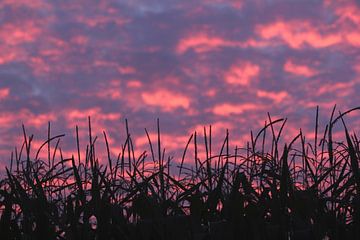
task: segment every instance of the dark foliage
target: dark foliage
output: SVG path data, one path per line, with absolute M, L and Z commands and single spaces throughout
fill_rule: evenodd
M 229 148 L 229 133 L 227 132 L 219 154 L 212 154 L 211 129 L 204 128 L 204 141 L 199 141 L 197 132 L 190 137 L 178 167 L 173 166 L 175 160 L 166 157 L 161 145 L 160 131 L 158 123 L 158 138 L 154 147 L 148 133 L 150 160 L 147 151 L 135 158 L 134 147 L 126 124 L 127 137 L 117 158 L 112 158 L 106 134 L 104 133 L 108 158 L 99 160 L 95 152 L 96 137 L 92 136 L 89 118 L 89 142 L 83 155 L 80 150 L 79 138 L 77 136 L 77 155 L 64 159 L 59 142 L 63 135 L 51 137 L 49 124 L 47 140 L 34 155 L 31 146 L 33 137 L 27 135 L 24 127 L 24 142 L 21 149 L 12 154 L 10 167 L 5 169 L 0 185 L 0 239 L 87 239 L 162 240 L 246 239 L 360 239 L 360 174 L 359 167 L 360 147 L 357 135 L 349 133 L 343 117 L 359 108 L 352 109 L 335 117 L 335 109 L 322 137 L 318 137 L 318 110 L 316 116 L 314 142 L 308 143 L 301 131 L 295 138 L 286 143 L 281 139 L 286 119 L 272 120 L 269 115 L 268 121 L 256 136 L 251 133 L 251 139 L 246 148 L 236 148 L 233 153 Z M 343 127 L 344 141 L 333 141 L 333 129 L 336 124 Z M 190 157 L 187 151 L 191 148 L 194 152 L 193 164 L 186 164 Z M 204 144 L 205 153 L 198 153 L 198 144 Z M 44 160 L 41 153 L 46 147 L 48 153 Z

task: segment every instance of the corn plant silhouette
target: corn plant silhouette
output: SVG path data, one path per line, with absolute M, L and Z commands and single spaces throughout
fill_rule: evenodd
M 344 119 L 348 114 L 360 108 L 354 108 L 336 115 L 336 105 L 323 133 L 320 137 L 317 108 L 313 142 L 307 142 L 301 130 L 291 141 L 284 143 L 280 140 L 285 130 L 286 119 L 271 120 L 270 114 L 264 127 L 255 135 L 251 131 L 251 138 L 246 147 L 231 150 L 228 130 L 218 154 L 213 153 L 211 126 L 203 132 L 204 139 L 200 140 L 197 131 L 190 136 L 181 158 L 176 160 L 166 156 L 162 146 L 159 121 L 157 121 L 157 138 L 154 142 L 145 128 L 150 150 L 136 156 L 127 121 L 125 122 L 126 136 L 120 154 L 115 158 L 111 157 L 107 134 L 103 133 L 108 159 L 99 159 L 95 150 L 97 137 L 92 135 L 91 122 L 89 117 L 88 131 L 89 139 L 84 155 L 81 150 L 78 127 L 76 127 L 76 155 L 64 157 L 60 143 L 64 135 L 51 136 L 50 123 L 48 127 L 48 139 L 34 152 L 32 148 L 33 135 L 28 136 L 23 125 L 24 141 L 20 149 L 11 154 L 11 161 L 0 180 L 0 239 L 132 239 L 136 240 L 165 239 L 303 239 L 360 239 L 360 173 L 359 169 L 360 147 L 357 136 L 349 132 Z M 334 141 L 333 134 L 335 123 L 343 127 L 344 141 Z M 204 154 L 198 153 L 199 144 L 204 144 Z M 194 157 L 188 154 L 188 148 L 194 148 Z M 47 157 L 42 157 L 42 151 L 47 151 Z M 193 157 L 193 164 L 185 164 Z M 175 161 L 179 163 L 175 169 Z

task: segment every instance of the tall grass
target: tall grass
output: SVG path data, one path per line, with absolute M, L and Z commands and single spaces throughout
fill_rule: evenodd
M 107 159 L 98 159 L 96 149 L 97 137 L 92 135 L 91 122 L 89 117 L 89 141 L 85 151 L 81 152 L 77 127 L 76 155 L 63 157 L 60 141 L 64 135 L 51 136 L 50 123 L 48 127 L 48 138 L 38 150 L 32 149 L 33 136 L 28 136 L 23 126 L 24 140 L 21 149 L 11 154 L 11 160 L 0 183 L 0 239 L 164 239 L 355 239 L 360 239 L 360 175 L 359 166 L 360 148 L 358 136 L 350 133 L 344 121 L 346 115 L 360 108 L 356 108 L 335 115 L 335 107 L 323 134 L 319 134 L 318 113 L 317 109 L 313 143 L 308 142 L 301 130 L 290 142 L 282 143 L 281 138 L 285 130 L 286 119 L 271 120 L 270 114 L 264 127 L 256 134 L 252 134 L 246 148 L 230 149 L 230 140 L 228 131 L 218 154 L 213 153 L 211 129 L 204 128 L 203 139 L 199 139 L 199 133 L 191 134 L 180 160 L 167 157 L 162 147 L 159 121 L 157 125 L 157 140 L 152 139 L 145 129 L 150 149 L 136 157 L 132 138 L 126 121 L 126 135 L 121 152 L 116 159 L 111 156 L 107 135 L 103 133 L 106 147 Z M 332 136 L 335 124 L 343 127 L 344 141 L 335 141 Z M 205 154 L 198 153 L 200 144 L 204 145 Z M 193 165 L 185 164 L 192 157 Z M 188 152 L 189 148 L 193 149 L 193 157 Z

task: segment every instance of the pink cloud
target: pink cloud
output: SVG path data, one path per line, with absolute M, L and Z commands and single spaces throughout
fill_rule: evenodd
M 118 127 L 117 125 L 120 125 L 121 114 L 117 112 L 104 112 L 100 107 L 96 107 L 92 108 L 82 109 L 77 109 L 73 108 L 67 109 L 63 112 L 61 114 L 65 117 L 67 126 L 69 129 L 73 129 L 77 124 L 79 127 L 79 134 L 81 138 L 85 138 L 88 134 L 88 117 L 91 116 L 91 123 L 94 135 L 98 136 L 102 136 L 102 131 L 105 130 L 109 131 L 113 128 Z
M 213 114 L 220 116 L 229 116 L 234 114 L 235 115 L 241 114 L 246 111 L 257 110 L 261 109 L 261 106 L 258 105 L 253 103 L 236 104 L 228 103 L 224 103 L 222 104 L 218 104 L 214 106 L 211 110 Z
M 81 93 L 79 94 L 83 96 L 94 97 L 101 99 L 121 100 L 124 96 L 122 92 L 121 91 L 121 80 L 117 79 L 113 79 L 99 84 L 98 89 L 98 91 L 94 91 L 85 93 Z
M 127 87 L 132 88 L 139 88 L 143 86 L 143 85 L 141 81 L 134 80 L 129 81 L 127 83 Z
M 8 23 L 1 26 L 0 33 L 0 37 L 2 40 L 2 42 L 9 46 L 17 45 L 23 43 L 31 42 L 35 41 L 37 37 L 41 34 L 41 29 L 32 22 L 28 21 L 30 22 L 23 22 L 22 24 L 18 24 Z
M 200 33 L 200 34 L 191 35 L 187 37 L 180 40 L 176 48 L 176 51 L 178 54 L 182 54 L 191 49 L 198 53 L 213 51 L 223 47 L 233 47 L 238 46 L 238 43 L 233 41 L 229 41 L 224 39 L 220 37 L 212 36 L 208 36 L 208 35 L 204 33 Z
M 83 110 L 73 109 L 68 109 L 66 112 L 66 118 L 72 121 L 85 120 L 89 117 L 87 116 L 96 116 L 97 119 L 102 120 L 110 120 L 112 121 L 119 120 L 121 116 L 121 114 L 117 113 L 104 113 L 100 108 L 96 107 L 97 108 L 81 109 Z
M 119 67 L 119 63 L 115 62 L 116 61 L 98 60 L 96 59 L 93 64 L 97 67 L 107 67 L 116 69 L 119 73 L 125 75 L 134 74 L 136 73 L 136 69 L 135 68 L 131 66 L 121 65 Z
M 308 46 L 315 48 L 322 48 L 332 46 L 336 44 L 341 43 L 343 37 L 339 34 L 333 33 L 321 34 L 310 22 L 302 21 L 295 21 L 287 22 L 281 21 L 277 21 L 272 23 L 257 26 L 256 29 L 257 34 L 264 39 L 269 40 L 273 40 L 280 39 L 292 48 L 299 49 Z
M 132 74 L 136 73 L 136 69 L 134 67 L 128 66 L 120 66 L 116 69 L 118 69 L 119 73 L 124 74 Z
M 25 7 L 35 9 L 44 8 L 48 8 L 49 6 L 49 4 L 42 0 L 30 0 L 32 1 L 24 0 L 2 0 L 0 4 L 0 7 L 3 7 L 7 5 L 14 7 Z
M 103 25 L 109 23 L 109 22 L 114 23 L 119 26 L 122 26 L 130 21 L 131 20 L 121 17 L 117 16 L 113 16 L 110 14 L 109 14 L 105 16 L 101 15 L 99 15 L 91 17 L 80 16 L 82 15 L 77 16 L 77 21 L 90 27 L 95 27 Z
M 283 102 L 287 97 L 288 99 L 289 95 L 286 91 L 274 92 L 259 90 L 257 90 L 257 96 L 261 98 L 266 98 L 271 100 L 278 104 L 279 103 Z
M 88 43 L 89 39 L 87 36 L 82 35 L 78 35 L 73 37 L 72 36 L 71 43 L 78 45 L 84 45 Z
M 51 63 L 50 65 L 49 62 L 45 61 L 44 58 L 38 57 L 32 57 L 29 59 L 29 63 L 32 67 L 33 71 L 34 74 L 39 75 L 43 75 L 49 73 L 52 69 Z
M 16 127 L 21 127 L 22 122 L 26 126 L 31 126 L 40 129 L 46 127 L 48 122 L 50 121 L 54 121 L 58 118 L 57 117 L 54 113 L 48 112 L 50 113 L 36 114 L 35 114 L 31 112 L 27 109 L 22 109 L 17 112 L 4 112 L 0 113 L 0 126 L 4 128 L 8 128 L 13 127 L 15 123 Z
M 257 65 L 250 62 L 243 62 L 241 63 L 235 64 L 231 66 L 229 70 L 225 73 L 224 78 L 227 83 L 233 85 L 239 85 L 246 86 L 250 85 L 251 81 L 257 77 L 259 77 L 258 76 L 260 72 L 260 67 Z
M 215 89 L 209 89 L 205 92 L 205 96 L 213 98 L 211 97 L 215 97 L 218 91 Z
M 234 124 L 229 121 L 215 121 L 205 125 L 207 131 L 209 131 L 209 127 L 211 124 L 212 130 L 212 135 L 215 135 L 223 137 L 224 134 L 227 128 L 229 130 L 235 129 L 235 128 Z M 199 135 L 202 134 L 203 134 L 204 128 L 204 124 L 199 124 L 190 128 L 190 131 L 188 131 L 188 134 L 191 134 L 196 131 Z
M 31 67 L 33 72 L 36 76 L 44 76 L 50 73 L 53 74 L 63 74 L 72 73 L 76 70 L 78 66 L 71 64 L 67 61 L 67 55 L 71 52 L 72 44 L 74 45 L 74 43 L 68 42 L 52 36 L 43 36 L 44 43 L 38 50 L 38 54 L 31 56 L 26 56 L 26 60 Z M 49 79 L 47 78 L 41 78 L 44 79 Z M 20 47 L 16 49 L 21 49 Z
M 298 104 L 307 108 L 314 109 L 316 109 L 317 106 L 319 106 L 321 110 L 330 112 L 333 108 L 336 103 L 337 105 L 337 102 L 335 101 L 315 101 L 307 100 L 309 101 L 301 100 L 298 103 Z
M 191 101 L 190 98 L 184 95 L 164 89 L 159 89 L 161 90 L 156 90 L 153 92 L 142 92 L 141 96 L 145 104 L 152 107 L 159 107 L 164 111 L 172 111 L 178 108 L 189 109 Z
M 165 148 L 169 150 L 179 149 L 179 146 L 184 146 L 189 138 L 187 135 L 181 136 L 173 134 L 165 133 L 161 133 L 161 135 L 160 136 Z M 135 139 L 135 143 L 137 147 L 148 147 L 149 145 L 148 139 L 146 135 L 144 134 L 143 136 L 139 136 Z M 153 144 L 157 141 L 158 136 L 156 132 L 151 132 L 150 131 L 149 136 Z
M 353 2 L 349 1 L 344 1 L 340 4 L 338 4 L 334 5 L 335 9 L 335 13 L 339 16 L 339 21 L 342 22 L 348 20 L 353 23 L 357 25 L 359 25 L 360 23 L 360 10 Z
M 284 65 L 284 71 L 288 72 L 292 74 L 307 77 L 311 77 L 317 74 L 317 71 L 305 65 L 300 64 L 296 64 L 291 60 L 287 60 L 285 64 Z
M 203 53 L 213 51 L 217 51 L 227 47 L 234 48 L 262 48 L 267 47 L 274 44 L 270 42 L 266 39 L 253 38 L 253 37 L 246 39 L 237 40 L 231 39 L 227 39 L 219 35 L 216 35 L 212 33 L 209 33 L 208 29 L 203 29 L 201 30 L 193 30 L 184 37 L 179 40 L 176 47 L 176 51 L 178 54 L 182 54 L 191 49 L 197 53 Z
M 354 91 L 354 86 L 356 83 L 356 81 L 352 81 L 348 82 L 339 82 L 326 84 L 322 84 L 316 91 L 316 94 L 320 96 L 324 94 L 330 93 L 337 96 L 338 97 L 344 97 L 349 96 L 352 91 Z M 335 103 L 334 101 L 333 106 Z
M 170 156 L 176 152 L 176 158 L 173 159 L 178 161 L 174 162 L 176 163 L 180 163 L 181 157 L 180 159 L 181 154 L 184 149 L 182 148 L 185 146 L 189 139 L 190 135 L 183 135 L 168 133 L 161 133 L 160 138 L 161 138 L 162 146 L 160 147 L 165 148 L 167 154 Z M 149 146 L 149 142 L 147 137 L 144 133 L 144 135 L 138 136 L 136 137 L 135 142 L 136 149 L 144 149 L 142 150 L 148 149 L 148 152 L 150 152 Z M 187 155 L 187 158 L 185 159 L 185 163 L 193 163 L 193 157 L 188 158 L 192 154 L 192 150 L 193 144 L 190 144 Z M 158 137 L 157 133 L 153 132 L 149 132 L 149 136 L 151 140 L 152 144 L 156 144 L 157 139 Z M 155 158 L 157 158 L 157 152 L 155 152 Z M 149 159 L 151 158 L 150 156 Z
M 57 117 L 54 113 L 48 113 L 44 114 L 39 114 L 34 117 L 31 118 L 26 121 L 28 125 L 34 126 L 38 128 L 44 128 L 44 126 L 46 126 L 49 121 L 54 121 L 58 118 Z
M 10 62 L 11 62 L 11 61 L 16 59 L 16 54 L 14 52 L 6 53 L 2 52 L 1 54 L 0 52 L 0 65 L 3 64 Z
M 211 36 L 205 32 L 203 33 L 192 33 L 188 36 L 181 39 L 177 44 L 176 51 L 178 54 L 182 54 L 191 49 L 198 53 L 203 53 L 213 51 L 221 50 L 221 48 L 229 47 L 234 48 L 262 48 L 271 45 L 271 43 L 267 41 L 260 39 L 252 39 L 252 38 L 245 40 L 238 41 L 232 40 L 228 40 L 222 37 L 216 36 Z
M 0 89 L 0 100 L 3 100 L 9 97 L 10 93 L 10 89 L 8 88 L 4 88 Z
M 47 46 L 43 46 L 43 47 L 39 49 L 39 54 L 41 57 L 45 57 L 54 61 L 60 61 L 69 50 L 70 46 L 69 42 L 67 42 L 58 38 L 51 36 L 47 36 L 46 40 Z
M 113 61 L 101 60 L 103 59 L 99 60 L 96 59 L 93 64 L 95 65 L 93 66 L 100 67 L 110 67 L 117 68 L 118 66 L 119 65 L 115 62 Z
M 360 8 L 350 1 L 344 1 L 340 4 L 333 4 L 334 11 L 338 18 L 336 21 L 336 25 L 339 33 L 342 34 L 345 43 L 355 47 L 360 47 Z
M 352 45 L 356 47 L 360 47 L 360 30 L 356 32 L 350 32 L 345 35 L 345 37 L 347 41 L 350 45 Z
M 354 66 L 352 67 L 355 72 L 356 70 L 356 73 L 360 75 L 360 64 L 354 64 Z

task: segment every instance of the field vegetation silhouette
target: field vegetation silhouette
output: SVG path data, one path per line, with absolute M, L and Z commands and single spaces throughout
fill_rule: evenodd
M 359 168 L 360 142 L 356 134 L 349 132 L 344 119 L 350 113 L 360 109 L 354 108 L 339 114 L 334 106 L 330 119 L 323 132 L 319 133 L 319 108 L 316 112 L 313 141 L 308 142 L 301 130 L 291 141 L 285 142 L 281 138 L 286 132 L 286 119 L 271 119 L 269 114 L 264 127 L 256 133 L 252 133 L 246 147 L 231 149 L 228 131 L 218 153 L 214 154 L 211 128 L 204 128 L 201 138 L 196 132 L 189 137 L 181 158 L 166 157 L 162 146 L 159 120 L 157 124 L 157 139 L 152 139 L 145 129 L 150 149 L 136 157 L 133 141 L 126 121 L 126 133 L 121 152 L 116 158 L 112 157 L 106 133 L 102 136 L 105 140 L 107 159 L 99 159 L 96 149 L 97 137 L 92 134 L 91 122 L 89 117 L 87 148 L 83 152 L 80 148 L 78 126 L 76 130 L 78 152 L 71 156 L 63 156 L 60 141 L 64 135 L 51 136 L 50 124 L 48 128 L 48 138 L 39 149 L 32 149 L 33 136 L 27 134 L 23 126 L 24 141 L 20 150 L 13 153 L 9 165 L 4 169 L 0 183 L 0 239 L 105 239 L 144 240 L 157 239 L 161 240 L 246 239 L 360 239 L 360 172 Z M 334 125 L 342 128 L 343 141 L 334 140 Z M 204 152 L 199 152 L 199 145 L 204 146 Z M 194 163 L 188 164 L 190 158 Z

